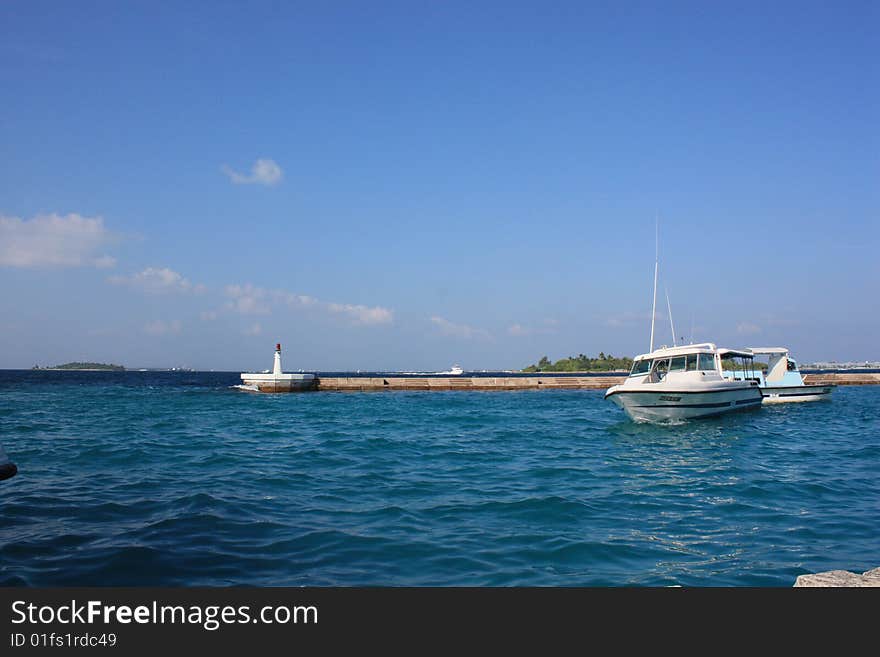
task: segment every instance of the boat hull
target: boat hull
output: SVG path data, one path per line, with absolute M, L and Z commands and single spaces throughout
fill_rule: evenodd
M 806 384 L 799 386 L 769 386 L 761 388 L 764 404 L 802 402 L 827 400 L 831 398 L 831 394 L 836 386 L 832 384 Z
M 612 401 L 626 412 L 633 420 L 643 422 L 660 422 L 686 420 L 713 416 L 760 406 L 762 402 L 762 395 L 757 386 L 740 386 L 701 391 L 640 391 L 620 389 L 616 386 L 606 392 L 606 398 Z

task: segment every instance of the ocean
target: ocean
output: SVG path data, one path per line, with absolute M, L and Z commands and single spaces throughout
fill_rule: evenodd
M 0 371 L 0 441 L 20 474 L 0 484 L 0 585 L 51 586 L 86 585 L 298 585 L 791 586 L 798 574 L 841 568 L 861 572 L 880 564 L 880 386 L 839 387 L 830 402 L 779 405 L 672 426 L 635 424 L 595 390 L 258 394 L 235 389 L 238 373 Z

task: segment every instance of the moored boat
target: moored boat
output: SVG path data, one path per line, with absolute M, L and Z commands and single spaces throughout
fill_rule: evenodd
M 718 348 L 714 343 L 703 343 L 654 349 L 654 342 L 659 261 L 659 236 L 655 242 L 655 263 L 649 352 L 635 357 L 631 372 L 624 382 L 608 389 L 604 396 L 619 406 L 635 421 L 678 421 L 711 416 L 761 406 L 762 396 L 757 382 L 744 376 L 738 380 L 727 379 L 722 373 L 727 364 L 739 359 L 743 372 L 751 362 L 752 354 L 748 351 Z M 668 292 L 666 296 L 673 345 L 677 343 Z
M 752 358 L 751 352 L 728 349 L 719 349 L 712 342 L 669 348 L 662 348 L 635 357 L 631 373 L 624 382 L 608 389 L 605 396 L 624 410 L 635 421 L 674 421 L 706 417 L 761 406 L 762 394 L 756 381 L 744 379 L 732 380 L 722 375 L 722 360 L 737 358 L 747 361 Z
M 791 357 L 788 349 L 783 347 L 754 347 L 747 350 L 755 356 L 768 356 L 767 370 L 760 369 L 753 372 L 750 377 L 757 380 L 763 396 L 763 403 L 780 403 L 829 400 L 836 385 L 832 384 L 806 384 L 798 368 L 797 362 Z M 733 379 L 743 378 L 737 371 L 727 375 Z

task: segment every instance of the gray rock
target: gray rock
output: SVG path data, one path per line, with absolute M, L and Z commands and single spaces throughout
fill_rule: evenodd
M 852 572 L 841 570 L 834 570 L 821 573 L 798 576 L 793 587 L 880 587 L 880 568 L 875 568 L 860 575 Z

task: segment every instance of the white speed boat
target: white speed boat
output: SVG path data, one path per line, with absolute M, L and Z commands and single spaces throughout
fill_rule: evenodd
M 463 369 L 459 365 L 455 364 L 448 370 L 440 373 L 440 374 L 456 376 L 463 374 Z
M 742 360 L 746 372 L 752 353 L 744 350 L 719 349 L 712 342 L 669 348 L 661 348 L 635 358 L 631 373 L 624 382 L 608 389 L 605 396 L 624 410 L 633 420 L 661 422 L 701 418 L 761 406 L 762 395 L 757 381 L 746 379 L 732 380 L 722 376 L 722 361 Z
M 649 352 L 635 357 L 631 372 L 625 381 L 608 389 L 605 396 L 624 410 L 635 421 L 673 421 L 705 417 L 761 406 L 762 396 L 758 382 L 744 373 L 751 368 L 753 353 L 747 350 L 720 349 L 713 343 L 692 344 L 654 349 L 654 344 L 659 258 L 659 236 L 655 243 L 655 263 Z M 668 292 L 666 296 L 673 346 L 677 343 Z M 733 371 L 736 360 L 744 375 L 738 379 L 724 377 L 723 372 Z

